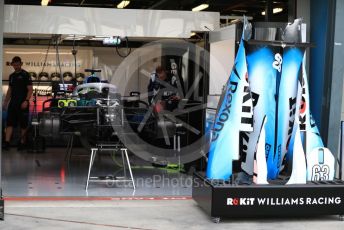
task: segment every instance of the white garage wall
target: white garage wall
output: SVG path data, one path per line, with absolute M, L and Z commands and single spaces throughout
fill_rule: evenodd
M 161 45 L 157 45 L 147 48 L 132 49 L 131 53 L 128 58 L 123 58 L 118 55 L 114 47 L 82 47 L 78 48 L 77 59 L 77 72 L 84 72 L 84 68 L 95 68 L 103 70 L 99 75 L 102 80 L 106 80 L 118 86 L 122 95 L 128 96 L 130 91 L 138 91 L 144 94 L 147 92 L 147 87 L 149 80 L 150 73 L 154 70 L 156 66 L 161 64 Z M 17 55 L 21 57 L 23 61 L 23 69 L 39 73 L 42 71 L 47 47 L 41 46 L 4 46 L 3 75 L 3 79 L 8 81 L 8 76 L 13 72 L 13 68 L 9 64 L 12 58 Z M 74 58 L 71 52 L 72 47 L 62 47 L 59 49 L 60 57 L 60 62 L 64 65 L 61 67 L 62 73 L 69 71 L 74 74 Z M 45 66 L 44 71 L 50 74 L 54 72 L 59 72 L 55 66 L 56 60 L 56 52 L 52 46 L 46 62 L 52 66 Z M 3 94 L 7 93 L 7 81 L 3 82 Z M 146 100 L 146 96 L 142 95 L 142 99 Z M 124 53 L 125 49 L 120 51 Z
M 155 10 L 114 9 L 104 8 L 70 7 L 50 7 L 15 5 L 5 5 L 4 26 L 4 33 L 26 33 L 49 34 L 67 34 L 90 35 L 112 35 L 136 37 L 162 37 L 189 38 L 192 31 L 208 31 L 207 27 L 212 30 L 220 28 L 220 16 L 219 12 L 203 12 L 181 11 Z
M 214 32 L 210 32 L 210 66 L 209 95 L 222 95 L 222 90 L 228 79 L 232 68 L 234 63 L 235 55 L 235 33 L 236 29 L 235 25 L 231 25 L 233 26 L 226 27 Z
M 34 72 L 38 74 L 43 70 L 43 65 L 44 61 L 47 52 L 48 46 L 15 46 L 5 45 L 4 48 L 3 55 L 4 59 L 3 64 L 3 79 L 8 80 L 9 75 L 13 72 L 13 68 L 9 65 L 11 61 L 14 56 L 21 56 L 23 63 L 23 69 Z M 72 47 L 60 47 L 59 49 L 61 68 L 61 72 L 63 73 L 67 71 L 74 73 L 74 58 L 71 52 Z M 79 48 L 77 55 L 77 72 L 82 72 L 83 74 L 85 68 L 92 68 L 92 59 L 93 53 L 92 49 L 86 48 Z M 59 72 L 59 71 L 56 65 L 56 52 L 55 47 L 51 46 L 48 53 L 46 61 L 47 66 L 44 67 L 44 71 L 50 74 L 54 72 Z
M 340 111 L 342 111 L 341 116 L 341 120 L 344 121 L 344 95 L 343 93 L 342 103 L 342 108 L 341 106 L 342 110 Z M 344 93 L 344 83 L 343 85 L 343 91 Z

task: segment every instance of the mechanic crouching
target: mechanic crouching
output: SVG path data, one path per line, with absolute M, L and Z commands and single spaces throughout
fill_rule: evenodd
M 149 105 L 154 105 L 154 111 L 158 113 L 163 110 L 172 111 L 177 108 L 180 97 L 178 96 L 177 81 L 176 76 L 169 76 L 166 70 L 159 65 L 151 75 L 148 87 L 148 101 Z

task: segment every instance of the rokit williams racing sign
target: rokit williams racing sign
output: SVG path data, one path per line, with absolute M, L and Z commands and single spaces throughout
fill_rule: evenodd
M 227 198 L 227 206 L 299 206 L 310 205 L 314 206 L 315 205 L 338 205 L 342 204 L 342 201 L 341 197 L 308 197 L 286 198 L 252 198 L 246 197 L 248 198 Z

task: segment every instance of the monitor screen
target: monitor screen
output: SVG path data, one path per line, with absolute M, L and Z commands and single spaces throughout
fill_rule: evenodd
M 73 84 L 67 84 L 59 83 L 59 91 L 62 92 L 72 92 L 74 87 L 73 88 Z

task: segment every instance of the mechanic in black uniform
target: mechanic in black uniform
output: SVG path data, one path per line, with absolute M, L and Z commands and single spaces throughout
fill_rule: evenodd
M 165 69 L 160 66 L 158 66 L 155 71 L 151 75 L 148 87 L 148 101 L 149 105 L 155 104 L 157 106 L 161 105 L 161 109 L 165 109 L 171 111 L 173 111 L 177 106 L 180 99 L 177 93 L 177 80 L 176 76 L 169 76 Z
M 11 137 L 13 132 L 13 127 L 16 127 L 19 123 L 21 130 L 21 136 L 18 146 L 18 150 L 22 150 L 25 146 L 26 142 L 26 135 L 28 127 L 29 117 L 29 101 L 32 95 L 33 90 L 32 85 L 32 81 L 29 73 L 21 68 L 23 64 L 20 57 L 14 56 L 12 60 L 11 64 L 15 71 L 9 76 L 9 85 L 8 89 L 3 105 L 4 110 L 8 110 L 7 120 L 7 124 L 5 137 L 5 141 L 3 144 L 3 149 L 9 149 Z

